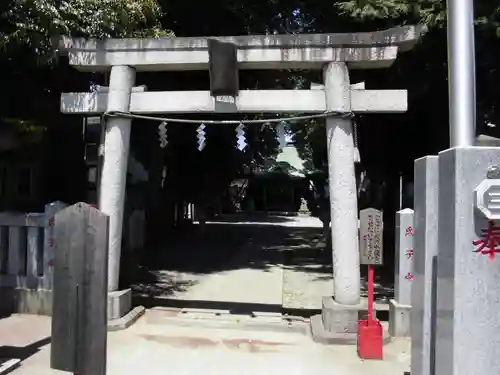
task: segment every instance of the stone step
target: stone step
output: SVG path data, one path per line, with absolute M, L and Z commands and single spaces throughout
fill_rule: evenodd
M 281 314 L 273 313 L 255 313 L 248 315 L 231 314 L 229 311 L 219 310 L 189 309 L 154 308 L 147 311 L 145 315 L 145 323 L 149 325 L 174 325 L 186 327 L 191 327 L 195 326 L 220 329 L 257 330 L 279 332 L 292 332 L 304 334 L 308 334 L 308 326 L 307 322 L 299 320 L 284 319 Z

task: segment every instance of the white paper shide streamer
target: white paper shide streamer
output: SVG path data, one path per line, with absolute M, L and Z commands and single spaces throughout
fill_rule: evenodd
M 158 131 L 160 146 L 162 148 L 166 148 L 168 144 L 167 124 L 168 123 L 164 121 L 160 123 L 160 124 L 158 127 Z
M 206 134 L 205 130 L 206 126 L 202 123 L 203 124 L 199 125 L 196 131 L 197 133 L 197 139 L 198 151 L 202 151 L 205 147 L 206 143 Z
M 243 151 L 247 146 L 245 131 L 245 125 L 241 122 L 236 128 L 236 146 L 239 151 Z

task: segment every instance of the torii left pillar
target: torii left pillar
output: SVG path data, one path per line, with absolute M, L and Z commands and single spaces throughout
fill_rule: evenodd
M 333 297 L 324 297 L 322 301 L 322 314 L 311 317 L 311 327 L 316 341 L 327 343 L 352 344 L 356 343 L 357 337 L 359 314 L 364 308 L 360 303 L 360 265 L 358 243 L 358 210 L 354 160 L 354 143 L 352 121 L 349 117 L 336 116 L 326 118 L 326 128 L 328 160 L 331 225 L 333 272 Z M 333 62 L 326 65 L 323 72 L 327 110 L 349 115 L 351 111 L 351 88 L 348 67 L 344 62 Z
M 99 193 L 99 209 L 109 216 L 109 240 L 108 290 L 109 294 L 108 303 L 108 319 L 113 320 L 121 317 L 130 310 L 131 302 L 131 290 L 119 291 L 119 274 L 121 254 L 122 233 L 126 185 L 127 168 L 132 120 L 127 118 L 117 117 L 108 117 L 106 123 L 104 145 L 104 154 Z M 129 66 L 113 66 L 111 70 L 108 97 L 107 111 L 117 111 L 128 112 L 130 107 L 130 100 L 136 74 L 135 69 Z

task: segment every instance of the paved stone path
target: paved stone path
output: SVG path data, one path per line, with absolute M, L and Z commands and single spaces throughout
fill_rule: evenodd
M 321 309 L 321 297 L 332 295 L 333 283 L 333 279 L 330 250 L 326 248 L 321 223 L 318 219 L 315 227 L 311 227 L 305 226 L 291 233 L 284 251 L 283 282 L 283 307 L 286 309 Z
M 296 309 L 307 308 L 320 309 L 321 296 L 331 294 L 332 282 L 331 266 L 325 265 L 324 246 L 320 220 L 309 217 L 284 217 L 280 216 L 251 218 L 238 216 L 224 218 L 216 222 L 207 222 L 204 233 L 199 232 L 176 244 L 166 245 L 161 256 L 153 261 L 154 266 L 149 269 L 150 280 L 136 284 L 134 288 L 136 292 L 145 292 L 157 297 L 175 300 L 213 302 L 228 302 L 246 304 L 263 304 Z
M 180 241 L 166 245 L 162 249 L 159 256 L 150 262 L 146 277 L 142 277 L 143 282 L 137 282 L 134 287 L 135 292 L 146 293 L 158 299 L 163 299 L 165 305 L 178 304 L 174 301 L 191 301 L 190 306 L 202 308 L 225 308 L 221 303 L 246 304 L 248 309 L 259 310 L 259 309 L 279 311 L 281 307 L 292 310 L 311 310 L 320 310 L 322 297 L 332 295 L 333 280 L 330 250 L 326 248 L 321 221 L 313 217 L 261 216 L 252 217 L 235 215 L 221 218 L 217 221 L 207 222 L 203 232 L 194 230 Z M 156 306 L 152 301 L 148 306 Z

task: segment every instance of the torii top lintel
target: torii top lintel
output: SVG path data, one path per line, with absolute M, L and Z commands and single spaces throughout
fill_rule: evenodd
M 60 41 L 59 51 L 68 55 L 70 64 L 83 71 L 107 71 L 114 65 L 127 65 L 135 67 L 139 71 L 172 71 L 207 70 L 209 61 L 208 40 L 213 39 L 237 44 L 238 69 L 321 69 L 325 63 L 336 61 L 346 62 L 350 69 L 365 69 L 384 68 L 390 66 L 397 56 L 398 51 L 406 51 L 412 48 L 425 31 L 424 25 L 398 27 L 380 31 L 356 33 L 328 34 L 268 35 L 255 35 L 224 37 L 185 37 L 109 39 L 101 40 L 63 37 Z

